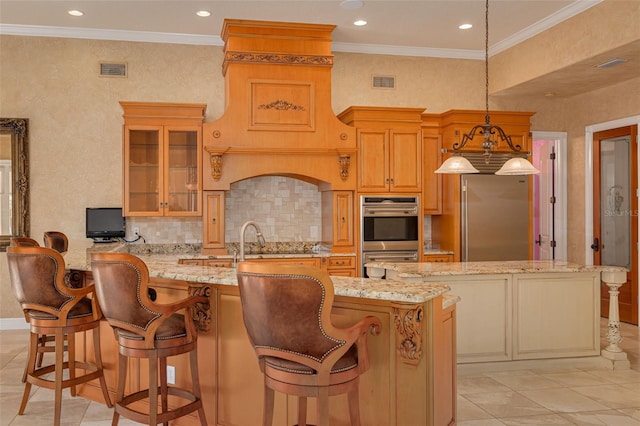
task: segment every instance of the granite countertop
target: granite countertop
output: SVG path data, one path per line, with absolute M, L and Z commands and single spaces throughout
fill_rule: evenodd
M 451 255 L 455 253 L 453 251 L 445 250 L 437 248 L 425 248 L 423 252 L 424 255 Z
M 334 285 L 335 295 L 367 299 L 385 300 L 409 303 L 423 303 L 447 292 L 451 289 L 444 284 L 436 283 L 411 283 L 380 279 L 331 276 Z M 186 281 L 198 283 L 228 285 L 237 286 L 236 270 L 232 268 L 220 268 L 204 266 L 181 265 L 177 264 L 180 254 L 152 254 L 150 255 L 136 255 L 146 263 L 151 277 Z M 83 251 L 69 251 L 64 255 L 66 268 L 86 271 L 90 270 L 90 251 L 110 251 L 105 248 Z M 458 298 L 453 295 L 448 295 L 442 303 L 445 308 L 457 302 Z
M 399 278 L 418 278 L 438 276 L 473 275 L 498 274 L 539 273 L 584 272 L 626 272 L 627 268 L 616 266 L 587 266 L 561 261 L 546 261 L 525 260 L 521 261 L 496 261 L 474 262 L 452 262 L 430 263 L 402 263 L 380 262 L 369 262 L 365 266 L 369 268 L 377 268 L 395 271 Z

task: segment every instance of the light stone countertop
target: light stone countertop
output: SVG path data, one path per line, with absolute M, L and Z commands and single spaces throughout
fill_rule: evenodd
M 335 295 L 367 299 L 385 300 L 406 303 L 423 303 L 449 291 L 449 287 L 443 284 L 435 283 L 411 283 L 379 279 L 331 276 L 334 286 Z M 138 257 L 146 263 L 151 277 L 187 281 L 196 283 L 230 285 L 237 286 L 236 270 L 231 268 L 220 268 L 204 266 L 182 265 L 178 264 L 179 255 L 139 255 Z M 87 252 L 81 251 L 70 251 L 64 255 L 66 268 L 86 271 L 90 270 L 89 256 Z M 448 295 L 443 301 L 444 308 L 456 303 L 459 299 L 453 295 Z
M 593 272 L 626 272 L 627 268 L 616 266 L 585 266 L 564 261 L 524 260 L 522 261 L 495 261 L 473 262 L 450 262 L 428 263 L 402 263 L 380 262 L 369 262 L 365 266 L 369 268 L 377 268 L 395 271 L 399 278 L 420 278 L 438 276 L 473 275 L 500 274 L 539 273 Z

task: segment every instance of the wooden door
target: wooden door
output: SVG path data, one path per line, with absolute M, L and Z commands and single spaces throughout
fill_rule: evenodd
M 162 207 L 164 190 L 163 185 L 163 126 L 134 125 L 126 125 L 124 132 L 124 216 L 163 216 Z
M 434 172 L 442 164 L 442 137 L 439 135 L 425 135 L 423 141 L 423 160 L 422 169 L 423 173 L 422 202 L 424 215 L 438 215 L 442 214 L 442 175 Z
M 619 303 L 621 321 L 638 325 L 638 201 L 637 126 L 634 125 L 595 133 L 593 138 L 594 148 L 594 183 L 594 240 L 592 245 L 595 265 L 614 265 L 627 267 L 630 271 L 627 275 L 627 283 L 620 288 Z M 601 288 L 601 311 L 603 316 L 608 316 L 609 295 L 607 286 L 603 284 Z
M 535 241 L 533 253 L 534 252 L 534 260 L 550 260 L 555 259 L 554 216 L 555 203 L 554 180 L 555 141 L 540 141 L 539 147 L 534 154 L 533 162 L 535 167 L 540 170 L 540 174 L 533 176 L 534 196 L 534 228 L 533 233 Z

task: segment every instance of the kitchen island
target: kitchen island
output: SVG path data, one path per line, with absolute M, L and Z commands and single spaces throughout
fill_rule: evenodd
M 613 284 L 626 282 L 626 268 L 599 266 L 585 266 L 559 261 L 503 261 L 497 262 L 405 263 L 367 263 L 368 276 L 415 283 L 442 282 L 451 288 L 451 292 L 462 298 L 457 308 L 457 363 L 477 363 L 571 358 L 573 362 L 582 361 L 598 363 L 609 354 L 600 352 L 600 283 Z M 610 333 L 615 334 L 619 325 L 614 321 L 610 326 Z M 626 364 L 620 358 L 616 368 Z
M 448 294 L 449 287 L 438 283 L 415 283 L 377 279 L 332 277 L 336 295 L 331 316 L 337 326 L 350 325 L 366 315 L 374 315 L 382 321 L 382 334 L 369 337 L 370 369 L 360 379 L 360 406 L 363 425 L 430 425 L 437 426 L 455 424 L 456 378 L 455 343 L 456 297 Z M 195 310 L 193 314 L 199 327 L 198 352 L 202 392 L 208 423 L 212 425 L 240 425 L 253 426 L 262 423 L 263 378 L 256 358 L 245 332 L 234 269 L 178 264 L 178 256 L 170 255 L 139 256 L 149 267 L 152 287 L 157 293 L 157 303 L 168 303 L 195 294 L 209 296 L 210 303 Z M 108 387 L 113 397 L 115 390 L 117 347 L 111 329 L 105 321 L 101 326 L 102 355 Z M 276 394 L 274 424 L 295 424 L 298 404 L 294 398 Z M 347 399 L 337 396 L 330 398 L 331 425 L 349 425 Z M 83 273 L 88 283 L 91 278 L 88 253 L 66 253 L 67 267 Z M 127 390 L 139 390 L 147 384 L 146 368 L 135 363 L 129 369 Z M 180 386 L 189 386 L 188 360 L 182 356 L 169 358 L 169 364 L 176 367 L 176 383 Z M 91 358 L 91 335 L 78 341 L 76 353 L 79 359 Z M 81 395 L 102 402 L 99 388 L 90 383 L 79 390 Z M 177 424 L 199 424 L 196 417 L 186 417 Z M 309 414 L 312 418 L 314 400 L 310 399 Z

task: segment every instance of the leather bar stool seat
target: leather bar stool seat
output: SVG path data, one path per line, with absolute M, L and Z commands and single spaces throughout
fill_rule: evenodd
M 238 265 L 237 274 L 244 323 L 250 340 L 258 359 L 258 364 L 264 376 L 263 426 L 271 426 L 273 421 L 275 391 L 298 397 L 298 426 L 306 426 L 307 397 L 317 398 L 317 425 L 329 426 L 329 396 L 347 394 L 348 398 L 350 422 L 352 426 L 360 426 L 359 395 L 359 377 L 369 368 L 369 358 L 367 346 L 367 333 L 379 334 L 382 322 L 374 316 L 367 316 L 347 329 L 333 326 L 330 315 L 334 297 L 333 283 L 326 272 L 314 267 L 242 262 Z
M 92 258 L 92 270 L 96 288 L 96 293 L 105 317 L 114 330 L 118 346 L 118 382 L 114 414 L 112 425 L 117 425 L 120 416 L 149 425 L 163 424 L 196 411 L 202 426 L 207 424 L 200 391 L 197 356 L 197 334 L 190 310 L 197 303 L 209 303 L 208 297 L 192 296 L 171 304 L 156 304 L 149 297 L 149 272 L 144 262 L 135 256 L 125 253 L 93 253 Z M 190 390 L 167 384 L 167 357 L 188 353 L 192 386 Z M 144 358 L 148 359 L 149 388 L 125 395 L 125 384 L 127 380 L 127 367 L 129 358 L 139 359 Z M 147 410 L 143 411 L 137 403 L 142 400 L 147 400 Z M 169 396 L 174 403 L 169 410 Z M 189 314 L 181 314 L 185 309 Z

